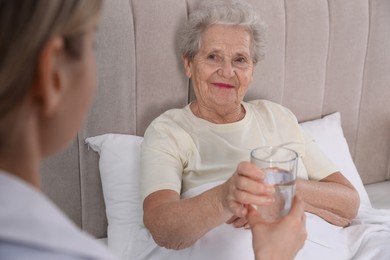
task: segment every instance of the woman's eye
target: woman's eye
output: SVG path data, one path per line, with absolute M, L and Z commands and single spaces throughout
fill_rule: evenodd
M 236 59 L 236 62 L 239 63 L 245 63 L 246 61 L 247 60 L 243 57 L 240 57 Z
M 207 58 L 211 60 L 216 60 L 217 58 L 218 57 L 214 54 L 210 54 L 210 56 L 209 54 Z

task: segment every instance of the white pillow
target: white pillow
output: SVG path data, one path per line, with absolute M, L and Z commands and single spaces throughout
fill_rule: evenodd
M 336 112 L 320 119 L 304 122 L 300 124 L 303 130 L 307 132 L 316 142 L 328 158 L 339 167 L 341 173 L 348 179 L 358 192 L 360 196 L 361 203 L 371 207 L 371 204 L 367 193 L 364 187 L 360 176 L 350 154 L 348 145 L 344 136 L 341 124 L 341 117 L 339 112 Z
M 99 136 L 87 138 L 85 141 L 90 147 L 100 155 L 99 164 L 104 199 L 106 207 L 106 213 L 108 222 L 107 237 L 107 242 L 109 250 L 118 256 L 121 255 L 124 249 L 130 242 L 135 229 L 136 224 L 142 223 L 143 212 L 141 204 L 141 199 L 139 187 L 140 163 L 140 146 L 143 138 L 138 136 L 118 134 L 105 134 Z

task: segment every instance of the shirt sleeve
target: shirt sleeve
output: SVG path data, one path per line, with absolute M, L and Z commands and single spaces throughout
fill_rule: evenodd
M 332 162 L 330 160 L 320 149 L 318 145 L 313 138 L 311 138 L 308 134 L 303 131 L 304 138 L 305 144 L 305 155 L 302 159 L 308 175 L 309 179 L 318 181 L 323 179 L 332 174 L 339 171 L 338 167 Z
M 162 120 L 158 120 L 158 122 L 153 122 L 148 128 L 145 133 L 141 151 L 141 176 L 140 180 L 141 184 L 141 189 L 142 201 L 149 195 L 154 192 L 165 189 L 172 190 L 180 194 L 181 192 L 183 168 L 183 156 L 181 150 L 185 142 L 184 133 L 172 122 L 162 122 Z

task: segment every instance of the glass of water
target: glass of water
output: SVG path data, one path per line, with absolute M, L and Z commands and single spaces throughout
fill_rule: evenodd
M 275 201 L 273 204 L 265 206 L 256 206 L 259 213 L 266 222 L 273 222 L 288 214 L 292 205 L 295 192 L 295 183 L 297 172 L 298 154 L 294 151 L 287 148 L 274 146 L 258 147 L 251 151 L 251 163 L 255 164 L 257 167 L 261 168 L 264 173 L 264 182 L 268 184 L 274 185 L 275 189 L 274 197 Z

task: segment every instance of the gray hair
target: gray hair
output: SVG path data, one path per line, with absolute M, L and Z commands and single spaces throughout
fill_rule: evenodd
M 260 19 L 255 10 L 251 5 L 241 0 L 204 0 L 197 10 L 190 14 L 187 24 L 180 34 L 180 51 L 182 56 L 192 59 L 198 52 L 201 47 L 201 40 L 202 34 L 210 25 L 217 25 L 240 26 L 246 29 L 250 33 L 252 42 L 252 56 L 253 62 L 259 61 L 265 56 L 266 34 L 266 26 Z
M 42 48 L 51 37 L 58 35 L 64 38 L 65 49 L 68 55 L 75 59 L 80 58 L 82 54 L 81 52 L 82 36 L 87 25 L 100 13 L 103 4 L 102 0 L 41 0 L 37 1 L 27 0 L 6 0 L 1 2 L 0 16 L 0 119 L 6 115 L 18 105 L 28 91 L 36 71 L 36 67 L 37 59 Z

